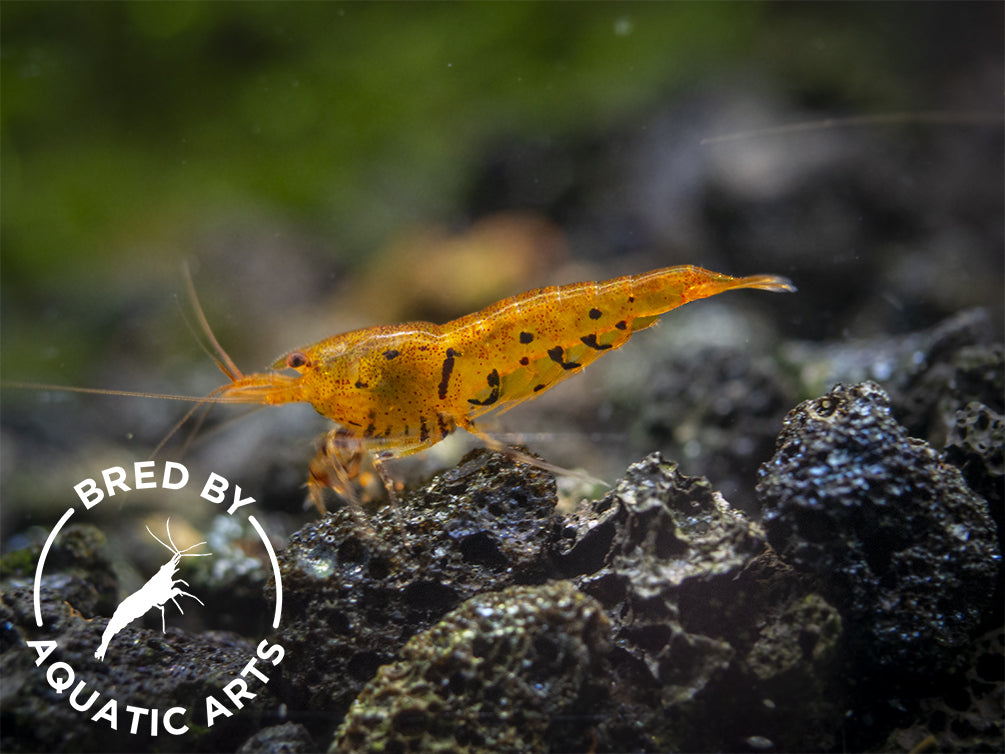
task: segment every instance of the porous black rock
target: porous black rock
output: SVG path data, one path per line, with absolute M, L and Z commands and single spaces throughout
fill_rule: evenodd
M 949 432 L 955 423 L 956 412 L 972 402 L 982 403 L 1000 414 L 1005 408 L 1005 349 L 994 335 L 988 312 L 980 308 L 957 313 L 930 329 L 906 338 L 905 345 L 911 346 L 909 367 L 896 372 L 888 387 L 893 413 L 912 435 L 927 440 L 939 450 L 944 446 Z
M 749 750 L 765 744 L 772 748 L 814 750 L 830 748 L 842 716 L 844 687 L 837 669 L 843 656 L 842 624 L 838 611 L 768 549 L 761 526 L 731 506 L 705 478 L 685 476 L 655 453 L 633 465 L 611 493 L 569 520 L 565 541 L 561 542 L 562 566 L 581 571 L 575 583 L 603 604 L 613 625 L 612 700 L 598 727 L 598 741 L 612 750 Z
M 991 514 L 998 528 L 999 548 L 1005 548 L 1005 516 L 1003 512 L 1003 499 L 1005 495 L 1005 416 L 991 407 L 976 401 L 972 401 L 956 412 L 955 421 L 949 432 L 945 450 L 946 460 L 961 469 L 968 486 L 987 500 Z
M 507 454 L 476 449 L 455 468 L 442 473 L 395 505 L 388 505 L 368 516 L 347 506 L 296 532 L 279 556 L 284 592 L 284 618 L 280 637 L 289 654 L 283 664 L 285 693 L 291 707 L 313 711 L 307 723 L 318 740 L 324 740 L 377 668 L 394 660 L 408 638 L 429 628 L 464 601 L 484 591 L 543 582 L 554 570 L 548 541 L 555 524 L 556 486 L 551 474 L 514 460 Z
M 55 537 L 48 555 L 40 589 L 49 592 L 70 604 L 85 618 L 112 614 L 117 606 L 118 579 L 105 550 L 105 537 L 101 530 L 89 524 L 71 524 Z M 0 558 L 0 586 L 6 591 L 18 586 L 31 586 L 43 545 L 43 541 L 37 541 L 20 550 L 15 550 Z
M 769 541 L 787 563 L 818 575 L 826 596 L 841 609 L 867 667 L 888 678 L 924 678 L 954 668 L 989 605 L 999 575 L 1000 553 L 986 502 L 968 487 L 960 473 L 925 442 L 911 437 L 891 415 L 889 396 L 874 382 L 836 386 L 828 395 L 800 404 L 786 417 L 773 459 L 761 467 L 757 490 L 764 507 L 763 520 Z
M 1000 626 L 978 637 L 968 653 L 965 670 L 941 680 L 934 696 L 920 699 L 913 724 L 903 724 L 890 734 L 880 751 L 919 751 L 925 747 L 948 753 L 1005 752 L 1005 717 L 1001 711 L 1005 693 L 1005 630 Z
M 225 706 L 230 703 L 222 688 L 242 676 L 242 672 L 256 655 L 255 642 L 228 632 L 194 634 L 174 627 L 147 629 L 135 622 L 126 625 L 116 634 L 105 663 L 93 657 L 109 620 L 84 616 L 105 601 L 93 598 L 94 587 L 79 588 L 83 575 L 99 584 L 108 581 L 108 563 L 93 526 L 68 527 L 51 551 L 63 554 L 46 562 L 46 574 L 39 590 L 43 627 L 36 625 L 32 587 L 7 577 L 0 586 L 0 748 L 5 752 L 116 752 L 161 751 L 170 748 L 210 751 L 231 750 L 233 743 L 247 737 L 279 707 L 270 685 L 248 677 L 239 715 L 228 709 L 207 726 L 208 697 Z M 173 720 L 174 726 L 187 726 L 185 733 L 170 738 L 161 719 L 154 729 L 151 713 L 133 715 L 129 706 L 144 710 L 184 709 Z M 27 642 L 56 642 L 46 656 Z M 275 676 L 275 668 L 259 662 L 259 671 Z M 61 690 L 51 685 L 49 673 Z M 115 713 L 106 709 L 114 701 Z
M 237 754 L 310 754 L 319 750 L 319 748 L 305 727 L 295 723 L 288 722 L 261 729 L 242 744 L 237 750 Z
M 429 629 L 414 636 L 402 649 L 399 661 L 382 667 L 353 703 L 329 751 L 346 752 L 394 751 L 399 752 L 476 752 L 583 751 L 594 742 L 588 730 L 599 701 L 606 697 L 609 682 L 607 660 L 609 623 L 600 605 L 568 582 L 560 581 L 541 586 L 518 586 L 472 598 Z

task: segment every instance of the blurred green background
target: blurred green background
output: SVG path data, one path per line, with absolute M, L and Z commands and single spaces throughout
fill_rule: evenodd
M 221 380 L 183 320 L 188 307 L 180 262 L 187 260 L 211 323 L 241 366 L 258 369 L 286 350 L 351 327 L 381 323 L 388 302 L 408 296 L 409 272 L 423 268 L 438 251 L 408 240 L 433 225 L 457 234 L 487 215 L 519 209 L 554 224 L 569 241 L 563 263 L 518 277 L 480 302 L 570 277 L 603 277 L 688 261 L 737 273 L 776 272 L 794 277 L 805 294 L 769 304 L 790 334 L 817 337 L 923 327 L 967 304 L 1000 307 L 1000 149 L 1002 5 L 989 3 L 63 3 L 7 2 L 0 4 L 2 55 L 0 258 L 1 378 L 187 394 L 204 394 Z M 76 456 L 88 436 L 115 433 L 148 452 L 179 414 L 177 404 L 134 410 L 127 401 L 5 391 L 5 467 L 54 464 Z M 691 199 L 689 179 L 712 164 L 742 187 L 744 180 L 786 200 L 763 214 L 775 227 L 748 251 L 729 251 L 720 241 L 745 234 L 741 224 L 703 235 L 674 220 Z M 894 227 L 868 250 L 854 230 L 860 218 L 792 208 L 780 188 L 796 164 L 831 177 L 845 169 L 878 185 L 863 194 L 878 226 Z M 823 119 L 937 111 L 953 115 L 899 119 L 854 163 L 829 147 L 782 136 L 766 154 L 755 130 Z M 938 192 L 953 196 L 950 229 L 978 239 L 915 264 L 902 250 L 931 230 L 916 222 L 906 234 L 903 206 Z M 496 274 L 496 262 L 488 261 L 466 279 L 443 280 L 442 305 L 418 304 L 413 311 L 464 314 L 463 293 Z M 830 288 L 835 265 L 877 306 L 839 313 L 860 291 Z M 694 214 L 719 229 L 727 215 L 714 193 Z M 743 153 L 703 145 L 701 140 L 736 133 Z M 824 206 L 859 191 L 855 183 L 827 191 Z M 34 433 L 45 437 L 33 451 L 9 442 Z M 988 162 L 998 173 L 976 180 L 970 162 Z M 379 267 L 389 247 L 408 246 L 393 264 Z M 911 285 L 942 288 L 943 298 L 916 295 Z M 947 269 L 966 276 L 953 286 L 940 282 Z M 910 282 L 891 293 L 890 279 Z
M 733 75 L 768 78 L 784 97 L 849 114 L 925 109 L 948 104 L 938 75 L 958 70 L 961 47 L 998 30 L 982 29 L 987 7 L 947 4 L 597 3 L 3 3 L 2 212 L 3 337 L 5 378 L 92 377 L 82 370 L 100 346 L 92 343 L 131 301 L 181 287 L 176 259 L 195 256 L 212 227 L 258 217 L 274 232 L 295 233 L 333 266 L 319 265 L 318 275 L 358 267 L 404 226 L 429 221 L 463 222 L 469 218 L 463 199 L 485 150 L 498 139 L 586 141 L 718 78 Z M 229 280 L 200 281 L 229 299 L 245 294 Z

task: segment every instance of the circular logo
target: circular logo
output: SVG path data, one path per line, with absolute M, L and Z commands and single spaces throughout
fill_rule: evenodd
M 155 736 L 161 733 L 180 736 L 189 731 L 194 710 L 178 706 L 161 710 L 132 705 L 99 688 L 87 690 L 87 683 L 70 663 L 64 661 L 46 662 L 59 645 L 55 640 L 27 641 L 27 645 L 38 653 L 34 664 L 41 668 L 44 664 L 47 683 L 78 712 L 87 716 L 95 723 L 106 724 L 118 732 L 120 718 L 131 718 L 131 724 L 121 726 L 122 731 Z M 184 613 L 182 602 L 206 606 L 204 601 L 178 573 L 184 558 L 211 558 L 214 554 L 205 540 L 181 549 L 176 543 L 171 531 L 170 518 L 165 518 L 163 533 L 145 526 L 152 545 L 165 549 L 165 561 L 142 585 L 119 602 L 94 649 L 93 658 L 108 663 L 108 649 L 116 645 L 116 636 L 125 628 L 156 609 L 161 613 L 161 631 L 166 633 L 171 606 Z M 178 462 L 141 461 L 129 467 L 115 466 L 104 469 L 97 477 L 83 480 L 73 487 L 85 511 L 118 494 L 137 490 L 160 489 L 173 493 L 189 489 L 199 489 L 199 497 L 220 508 L 220 512 L 230 517 L 256 501 L 238 486 L 215 472 L 194 483 L 188 467 Z M 200 715 L 200 724 L 210 728 L 219 717 L 229 717 L 244 706 L 244 700 L 255 697 L 249 686 L 255 682 L 268 683 L 267 668 L 281 663 L 285 652 L 281 645 L 263 639 L 238 675 L 220 689 L 220 694 L 208 694 L 203 702 L 205 716 Z M 36 625 L 43 629 L 41 587 L 46 561 L 53 543 L 63 528 L 76 514 L 79 508 L 71 505 L 52 529 L 41 551 L 35 572 L 33 599 Z M 272 627 L 278 630 L 282 611 L 282 589 L 279 565 L 271 542 L 257 518 L 248 512 L 247 520 L 258 534 L 272 567 L 275 584 L 275 604 Z

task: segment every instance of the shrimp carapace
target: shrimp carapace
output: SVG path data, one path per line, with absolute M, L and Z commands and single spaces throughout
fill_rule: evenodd
M 505 411 L 542 393 L 628 341 L 633 334 L 652 325 L 660 315 L 690 301 L 745 287 L 778 292 L 796 290 L 788 279 L 770 274 L 736 278 L 692 266 L 679 266 L 597 282 L 586 282 L 531 290 L 442 325 L 418 322 L 368 328 L 341 334 L 295 350 L 276 361 L 269 372 L 232 376 L 233 381 L 213 393 L 222 401 L 273 404 L 304 401 L 341 426 L 329 433 L 312 465 L 309 485 L 314 502 L 321 508 L 321 486 L 343 487 L 356 471 L 362 451 L 371 452 L 379 469 L 381 460 L 408 455 L 435 444 L 459 426 L 484 439 L 473 420 L 489 411 Z M 295 370 L 294 375 L 275 370 Z

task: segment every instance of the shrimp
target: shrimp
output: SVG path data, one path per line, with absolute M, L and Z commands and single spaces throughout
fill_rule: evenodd
M 178 587 L 178 584 L 189 585 L 185 580 L 173 578 L 177 572 L 181 557 L 193 557 L 208 556 L 213 553 L 189 553 L 188 551 L 206 543 L 202 542 L 182 550 L 178 549 L 171 538 L 168 518 L 166 526 L 167 537 L 170 545 L 163 542 L 147 527 L 147 531 L 162 545 L 172 551 L 173 555 L 140 589 L 124 598 L 116 609 L 103 632 L 100 644 L 94 655 L 96 659 L 103 660 L 111 639 L 131 622 L 141 617 L 154 607 L 160 609 L 162 618 L 162 632 L 166 632 L 164 604 L 169 600 L 173 602 L 180 612 L 185 613 L 177 601 L 178 596 L 188 596 L 196 600 L 200 605 L 204 604 L 198 597 Z
M 492 410 L 501 413 L 537 396 L 584 369 L 596 359 L 623 346 L 637 332 L 652 326 L 662 314 L 689 302 L 731 290 L 747 288 L 779 292 L 797 290 L 786 277 L 763 274 L 737 278 L 687 264 L 612 279 L 534 289 L 442 325 L 418 322 L 372 327 L 339 334 L 291 351 L 273 363 L 269 371 L 244 375 L 215 338 L 187 277 L 195 311 L 219 368 L 231 380 L 202 398 L 139 392 L 7 382 L 6 386 L 192 401 L 198 404 L 173 428 L 172 434 L 202 405 L 220 403 L 277 405 L 302 401 L 339 426 L 327 433 L 310 465 L 307 485 L 311 501 L 324 515 L 324 491 L 329 488 L 355 503 L 353 487 L 364 457 L 369 454 L 393 504 L 394 485 L 382 464 L 430 448 L 461 427 L 494 449 L 502 446 L 478 427 L 474 421 Z M 509 450 L 519 460 L 553 471 L 556 467 Z
M 221 368 L 232 380 L 210 396 L 221 401 L 273 405 L 304 401 L 339 426 L 327 434 L 310 466 L 308 485 L 311 501 L 324 514 L 323 492 L 327 487 L 351 496 L 350 484 L 358 474 L 362 457 L 369 453 L 393 501 L 393 486 L 382 465 L 385 461 L 410 455 L 433 446 L 460 427 L 493 447 L 498 444 L 475 424 L 476 419 L 494 410 L 501 413 L 535 397 L 582 370 L 598 358 L 623 346 L 635 333 L 654 324 L 660 315 L 688 302 L 730 290 L 746 288 L 783 292 L 796 290 L 788 279 L 770 274 L 736 278 L 693 266 L 676 266 L 599 282 L 587 282 L 536 289 L 498 302 L 482 310 L 441 325 L 423 322 L 373 327 L 340 334 L 294 350 L 277 360 L 269 371 L 243 376 L 228 358 Z

